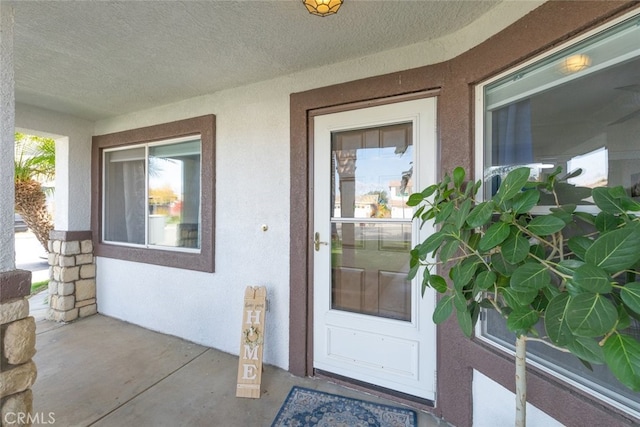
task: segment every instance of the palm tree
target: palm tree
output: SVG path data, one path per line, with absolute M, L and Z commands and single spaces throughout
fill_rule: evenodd
M 54 139 L 26 135 L 21 133 L 15 133 L 15 211 L 20 214 L 27 225 L 47 252 L 48 248 L 49 233 L 53 228 L 53 222 L 46 205 L 46 196 L 45 191 L 38 179 L 50 180 L 55 176 L 55 144 Z

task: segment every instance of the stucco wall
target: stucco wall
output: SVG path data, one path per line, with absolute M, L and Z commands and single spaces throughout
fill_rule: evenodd
M 256 85 L 252 90 L 239 90 L 202 98 L 135 116 L 134 123 L 159 123 L 212 113 L 216 114 L 216 198 L 215 273 L 210 274 L 102 258 L 97 259 L 99 312 L 157 330 L 234 353 L 238 351 L 243 294 L 247 285 L 267 285 L 271 310 L 266 317 L 267 329 L 264 359 L 268 363 L 286 368 L 288 364 L 288 230 L 289 224 L 288 93 L 276 85 Z M 99 133 L 109 132 L 108 127 L 101 127 Z M 262 224 L 269 225 L 265 233 L 261 228 Z
M 3 202 L 0 206 L 0 257 L 0 272 L 9 271 L 15 269 L 15 250 L 13 230 L 14 224 L 13 206 L 15 193 L 13 183 L 14 160 L 12 156 L 14 125 L 14 90 L 13 33 L 13 25 L 14 13 L 12 7 L 6 4 L 0 4 L 0 55 L 0 171 L 8 171 L 1 174 L 0 185 L 0 198 Z
M 515 410 L 516 399 L 515 394 L 500 385 L 478 371 L 474 369 L 473 374 L 473 423 L 474 427 L 486 427 L 505 426 L 514 424 L 516 415 Z M 528 402 L 526 405 L 526 422 L 528 427 L 562 427 L 563 424 L 561 424 L 539 409 Z
M 90 230 L 91 173 L 90 167 L 91 161 L 91 138 L 93 131 L 93 123 L 88 121 L 23 104 L 17 104 L 15 122 L 17 130 L 29 134 L 53 138 L 56 142 L 56 171 L 54 201 L 55 207 L 54 224 L 55 230 L 68 231 Z

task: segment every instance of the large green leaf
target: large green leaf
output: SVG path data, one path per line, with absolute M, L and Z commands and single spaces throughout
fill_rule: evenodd
M 474 276 L 480 262 L 472 259 L 467 259 L 462 262 L 456 265 L 452 268 L 450 276 L 454 283 L 454 287 L 459 290 L 469 283 Z
M 610 276 L 602 269 L 590 264 L 583 264 L 575 270 L 572 280 L 573 283 L 586 291 L 594 293 L 610 293 L 613 288 L 611 284 L 612 280 Z
M 455 206 L 454 202 L 449 201 L 441 203 L 438 207 L 438 210 L 435 216 L 435 224 L 441 223 L 445 221 L 450 217 L 454 210 Z
M 510 234 L 510 225 L 506 223 L 502 222 L 498 222 L 491 225 L 487 230 L 484 235 L 481 239 L 479 243 L 479 249 L 482 251 L 486 251 L 495 247 L 502 243 Z
M 568 302 L 566 318 L 567 323 L 575 335 L 586 337 L 597 337 L 602 336 L 611 331 L 615 325 L 618 317 L 617 311 L 612 302 L 602 295 L 598 294 L 583 293 L 575 296 Z
M 568 343 L 566 346 L 571 352 L 573 354 L 581 359 L 594 364 L 601 364 L 605 362 L 604 353 L 602 347 L 599 345 L 597 340 L 590 338 L 578 337 L 573 341 Z
M 516 269 L 511 277 L 510 282 L 511 288 L 517 291 L 529 291 L 533 290 L 537 291 L 550 284 L 551 278 L 549 271 L 545 266 L 534 262 L 530 262 L 524 264 Z
M 539 314 L 537 311 L 526 308 L 518 307 L 512 311 L 509 315 L 507 319 L 507 326 L 509 330 L 516 333 L 521 332 L 525 333 L 529 330 L 538 322 L 539 318 Z
M 506 261 L 512 264 L 516 264 L 522 261 L 526 258 L 529 253 L 530 246 L 529 241 L 520 234 L 516 234 L 511 236 L 507 239 L 503 243 L 501 251 L 503 256 Z
M 433 274 L 429 276 L 429 283 L 437 292 L 441 293 L 445 293 L 448 289 L 447 284 L 445 280 L 442 276 Z
M 567 307 L 571 297 L 566 293 L 562 293 L 551 299 L 546 310 L 544 323 L 546 332 L 552 342 L 559 346 L 565 346 L 574 339 L 573 335 L 566 321 L 567 311 Z
M 437 304 L 435 308 L 434 312 L 432 316 L 432 320 L 437 324 L 444 322 L 451 314 L 453 310 L 453 295 L 449 295 L 440 299 Z
M 426 199 L 427 198 L 434 194 L 437 190 L 439 188 L 437 184 L 432 184 L 426 188 L 419 194 L 423 195 L 421 196 Z
M 576 259 L 566 259 L 561 261 L 557 265 L 557 270 L 564 274 L 572 276 L 574 275 L 576 270 L 581 266 L 585 264 L 583 261 Z
M 585 261 L 592 264 L 600 267 L 609 273 L 613 273 L 627 269 L 634 265 L 640 258 L 640 232 L 634 227 L 630 229 L 627 227 L 600 236 L 589 248 L 585 254 Z
M 623 301 L 630 309 L 636 313 L 640 314 L 640 282 L 631 282 L 633 283 L 628 283 L 621 289 L 620 294 Z
M 602 211 L 598 213 L 595 219 L 595 223 L 596 228 L 599 232 L 603 234 L 617 229 L 620 224 L 622 223 L 622 219 L 611 213 Z
M 566 226 L 565 222 L 560 218 L 556 216 L 550 215 L 544 215 L 542 216 L 537 216 L 531 221 L 527 227 L 528 230 L 532 233 L 539 236 L 546 236 L 557 232 L 561 230 Z
M 466 295 L 468 293 L 467 292 L 461 289 L 460 290 L 456 289 L 454 291 L 454 296 L 453 303 L 456 310 L 461 311 L 467 310 L 468 299 Z
M 464 311 L 457 310 L 456 313 L 457 319 L 461 329 L 465 336 L 469 338 L 472 336 L 473 328 L 472 320 L 471 315 L 468 311 L 464 310 Z
M 627 196 L 620 200 L 622 206 L 626 211 L 631 212 L 635 212 L 640 211 L 640 203 L 632 198 Z
M 506 261 L 501 253 L 496 253 L 491 256 L 491 264 L 494 269 L 503 276 L 510 277 L 517 268 L 517 266 Z
M 574 216 L 579 219 L 587 223 L 592 225 L 595 224 L 595 216 L 592 214 L 585 212 L 584 212 L 579 211 L 574 213 Z
M 615 191 L 614 189 L 606 187 L 599 187 L 592 190 L 592 195 L 593 199 L 596 204 L 602 211 L 616 214 L 617 213 L 624 213 L 625 211 L 620 202 L 620 200 L 612 195 Z
M 522 167 L 511 171 L 502 182 L 497 192 L 493 198 L 498 204 L 502 204 L 506 201 L 510 200 L 516 196 L 522 189 L 528 181 L 530 174 L 530 168 Z
M 533 302 L 538 295 L 538 291 L 535 290 L 519 291 L 509 288 L 501 288 L 500 292 L 508 306 L 513 308 L 518 307 L 523 307 L 527 306 Z
M 605 360 L 610 369 L 618 380 L 634 391 L 640 392 L 640 343 L 630 336 L 619 334 L 614 334 L 608 338 L 603 347 Z
M 423 243 L 419 245 L 419 249 L 420 258 L 423 259 L 429 254 L 432 253 L 440 246 L 447 235 L 444 232 L 440 231 L 434 233 L 427 237 Z
M 460 206 L 456 216 L 455 225 L 458 229 L 463 227 L 468 217 L 471 207 L 472 199 L 466 199 Z
M 460 167 L 456 167 L 453 172 L 453 179 L 454 185 L 456 188 L 460 188 L 465 178 L 465 172 L 464 168 Z
M 591 245 L 594 241 L 584 236 L 574 236 L 568 240 L 567 244 L 570 250 L 578 257 L 583 260 L 585 256 L 587 250 Z
M 473 228 L 479 227 L 487 224 L 490 220 L 494 210 L 494 204 L 492 200 L 487 202 L 483 202 L 475 206 L 468 215 L 466 220 L 468 225 Z
M 494 285 L 497 278 L 496 274 L 491 271 L 484 271 L 479 273 L 475 280 L 475 284 L 479 289 L 486 290 L 490 288 Z
M 407 205 L 410 206 L 416 206 L 418 205 L 422 202 L 424 198 L 422 194 L 420 193 L 414 193 L 409 196 L 409 197 L 407 201 Z
M 441 262 L 446 263 L 458 250 L 460 246 L 460 241 L 456 239 L 453 239 L 446 242 L 441 248 L 438 254 Z
M 540 191 L 533 189 L 524 191 L 516 195 L 513 199 L 512 210 L 517 214 L 522 214 L 530 211 L 534 207 L 536 206 L 540 198 Z

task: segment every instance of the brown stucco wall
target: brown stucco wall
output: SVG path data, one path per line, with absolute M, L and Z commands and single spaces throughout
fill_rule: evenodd
M 475 84 L 482 81 L 634 8 L 640 9 L 639 1 L 552 1 L 543 5 L 493 37 L 467 52 L 447 62 L 309 91 L 291 95 L 291 218 L 290 371 L 297 375 L 312 375 L 312 272 L 311 228 L 313 192 L 310 182 L 311 170 L 310 130 L 312 111 L 328 107 L 349 108 L 348 104 L 431 90 L 436 90 L 438 98 L 438 121 L 440 160 L 439 176 L 459 165 L 473 171 L 474 151 L 473 89 Z M 472 373 L 474 368 L 514 392 L 514 364 L 511 357 L 478 341 L 463 338 L 454 319 L 438 327 L 438 375 L 437 400 L 434 413 L 457 426 L 472 426 Z M 528 369 L 528 401 L 566 425 L 632 425 L 639 422 L 540 371 Z

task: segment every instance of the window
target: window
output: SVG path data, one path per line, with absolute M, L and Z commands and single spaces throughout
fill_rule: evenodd
M 93 150 L 94 165 L 93 186 L 99 197 L 92 209 L 94 228 L 97 232 L 96 255 L 204 271 L 213 271 L 213 196 L 214 116 L 204 116 L 198 118 L 112 134 L 94 137 Z
M 530 167 L 532 179 L 541 178 L 560 165 L 566 173 L 579 169 L 583 172 L 568 182 L 576 187 L 623 186 L 632 197 L 640 197 L 640 65 L 640 17 L 636 15 L 603 30 L 507 73 L 477 87 L 479 133 L 476 171 L 482 171 L 485 197 L 490 197 L 496 191 L 502 177 L 512 169 L 524 165 Z M 591 372 L 574 356 L 560 353 L 542 344 L 534 343 L 528 346 L 530 359 L 541 367 L 635 415 L 640 414 L 640 404 L 636 394 L 618 382 L 605 367 L 595 366 Z M 513 338 L 497 317 L 488 313 L 487 319 L 482 324 L 482 336 L 494 344 L 512 349 Z M 561 195 L 561 203 L 574 203 L 587 210 L 596 208 L 580 191 L 567 187 L 567 191 Z M 632 325 L 630 333 L 640 336 L 640 322 Z

